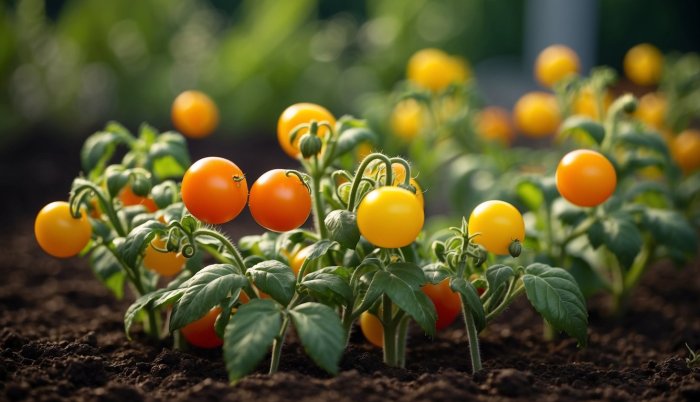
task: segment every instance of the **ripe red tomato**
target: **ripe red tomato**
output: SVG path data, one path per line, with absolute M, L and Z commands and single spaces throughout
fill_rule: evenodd
M 584 207 L 590 207 L 598 205 L 604 202 L 614 193 L 616 186 L 616 172 L 611 162 L 605 156 L 595 151 L 582 149 L 570 152 L 561 159 L 556 171 L 556 185 L 559 192 L 563 197 L 573 204 Z
M 297 175 L 289 174 L 283 169 L 274 169 L 263 174 L 252 186 L 248 203 L 251 214 L 258 224 L 271 231 L 283 232 L 298 228 L 306 221 L 311 211 L 312 203 L 309 190 Z
M 218 124 L 219 118 L 219 112 L 217 107 L 210 97 L 199 91 L 190 90 L 183 92 L 177 96 L 172 105 L 171 114 L 172 120 L 177 130 L 186 136 L 192 138 L 201 138 L 210 135 L 215 129 Z
M 435 285 L 428 283 L 420 289 L 430 298 L 434 305 L 437 313 L 436 330 L 441 330 L 447 327 L 453 323 L 461 311 L 461 301 L 458 293 L 453 292 L 449 285 L 449 279 L 446 279 Z
M 190 213 L 201 221 L 212 224 L 219 224 L 227 222 L 235 218 L 245 206 L 248 195 L 248 188 L 244 174 L 237 165 L 227 159 L 216 157 L 206 157 L 196 162 L 188 169 L 183 178 L 181 189 L 182 200 Z
M 70 212 L 70 207 L 67 202 L 61 201 L 49 203 L 41 209 L 35 220 L 34 230 L 37 241 L 42 249 L 47 253 L 55 257 L 62 258 L 70 257 L 78 254 L 88 243 L 92 234 L 92 228 L 87 218 L 86 213 L 82 213 L 81 217 L 77 219 L 73 218 Z
M 308 129 L 301 130 L 295 138 L 294 142 L 290 142 L 290 135 L 293 129 L 301 124 L 309 123 L 314 120 L 320 123 L 327 122 L 333 127 L 336 123 L 334 116 L 325 108 L 319 105 L 311 103 L 299 103 L 290 106 L 282 113 L 278 121 L 277 132 L 279 144 L 286 153 L 293 158 L 298 158 L 301 154 L 299 147 L 299 142 L 302 136 L 308 132 Z M 322 126 L 317 134 L 321 137 L 326 136 L 328 129 Z
M 122 203 L 123 206 L 127 206 L 142 205 L 150 212 L 154 212 L 158 210 L 157 206 L 152 198 L 139 196 L 135 194 L 130 186 L 125 186 L 119 193 L 118 197 Z
M 216 333 L 214 325 L 217 318 L 221 312 L 221 307 L 215 307 L 201 318 L 191 323 L 180 329 L 180 330 L 186 341 L 196 347 L 208 349 L 219 347 L 223 344 L 223 340 Z

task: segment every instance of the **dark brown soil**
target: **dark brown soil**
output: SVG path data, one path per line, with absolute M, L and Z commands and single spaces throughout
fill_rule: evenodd
M 382 364 L 381 351 L 366 344 L 357 330 L 352 334 L 350 347 L 343 356 L 341 374 L 332 378 L 313 365 L 293 338 L 285 347 L 279 374 L 266 375 L 265 364 L 233 388 L 228 385 L 220 351 L 175 351 L 167 341 L 157 344 L 147 341 L 138 327 L 133 341 L 128 342 L 123 332 L 122 315 L 129 301 L 116 301 L 93 277 L 84 259 L 57 260 L 43 254 L 33 240 L 31 216 L 57 191 L 36 198 L 28 188 L 44 182 L 32 176 L 31 164 L 16 154 L 1 159 L 3 190 L 11 183 L 15 196 L 3 199 L 5 231 L 0 236 L 0 400 L 177 401 L 364 401 L 540 400 L 700 400 L 700 370 L 687 368 L 685 343 L 700 349 L 700 262 L 678 270 L 666 264 L 654 265 L 634 295 L 629 313 L 619 322 L 604 317 L 604 299 L 591 302 L 589 347 L 580 351 L 573 340 L 564 337 L 549 344 L 541 341 L 541 322 L 525 302 L 517 303 L 480 336 L 485 369 L 476 375 L 470 374 L 465 331 L 457 324 L 431 340 L 417 333 L 409 340 L 407 369 L 389 369 Z M 52 165 L 52 151 L 66 151 L 63 160 L 77 158 L 76 148 L 53 148 L 48 145 L 39 158 L 44 169 L 59 169 L 49 181 L 67 190 L 78 166 Z M 243 230 L 235 224 L 226 230 L 236 237 Z M 24 178 L 12 179 L 13 174 L 20 175 L 26 166 Z M 262 158 L 247 155 L 251 164 Z M 267 169 L 264 163 L 256 168 Z

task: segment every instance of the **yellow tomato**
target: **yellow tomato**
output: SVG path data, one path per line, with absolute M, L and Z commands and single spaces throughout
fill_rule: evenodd
M 579 92 L 574 102 L 573 109 L 575 114 L 589 117 L 596 120 L 600 120 L 602 116 L 599 116 L 598 110 L 597 101 L 591 89 L 587 87 Z M 609 91 L 606 90 L 603 95 L 603 111 L 607 111 L 612 102 L 612 96 Z
M 516 125 L 521 132 L 526 135 L 533 138 L 540 138 L 548 136 L 555 133 L 560 123 L 560 114 L 558 105 L 556 99 L 553 94 L 542 92 L 530 92 L 521 97 L 515 105 L 514 114 Z
M 693 129 L 689 129 L 682 132 L 671 141 L 671 151 L 674 159 L 682 169 L 684 173 L 688 174 L 700 168 L 700 130 Z
M 535 63 L 535 77 L 541 84 L 547 87 L 553 87 L 559 81 L 570 75 L 578 74 L 580 70 L 580 63 L 577 54 L 571 49 L 562 45 L 551 45 L 543 50 L 538 56 Z
M 397 104 L 392 111 L 390 121 L 393 134 L 404 141 L 409 142 L 418 136 L 424 123 L 423 109 L 419 103 L 414 99 L 405 99 Z
M 640 98 L 637 109 L 635 113 L 636 117 L 640 120 L 653 128 L 660 129 L 664 127 L 664 122 L 667 110 L 667 102 L 665 96 L 662 94 L 657 92 L 653 92 L 644 95 Z
M 368 341 L 374 345 L 378 347 L 383 347 L 383 338 L 384 334 L 383 327 L 380 320 L 374 315 L 366 311 L 361 314 L 360 319 L 360 327 L 363 334 Z
M 515 135 L 510 117 L 509 112 L 501 107 L 492 106 L 484 109 L 480 112 L 476 120 L 476 132 L 483 138 L 490 141 L 495 141 L 504 146 L 509 146 L 512 142 Z
M 438 49 L 430 48 L 421 50 L 415 53 L 409 60 L 407 68 L 407 78 L 417 86 L 437 92 L 441 91 L 453 83 L 465 81 L 470 74 L 468 64 L 463 58 L 453 57 Z
M 624 60 L 624 67 L 625 75 L 635 84 L 644 86 L 653 85 L 659 82 L 662 73 L 663 65 L 663 56 L 659 49 L 648 43 L 633 46 L 626 54 Z

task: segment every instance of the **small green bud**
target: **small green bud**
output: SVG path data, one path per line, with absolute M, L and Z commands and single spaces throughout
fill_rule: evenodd
M 515 238 L 511 243 L 508 248 L 509 252 L 512 257 L 517 257 L 521 254 L 522 248 L 522 246 L 519 240 Z
M 321 151 L 322 145 L 322 140 L 318 136 L 306 133 L 302 136 L 299 143 L 301 153 L 304 158 L 309 158 L 317 154 Z

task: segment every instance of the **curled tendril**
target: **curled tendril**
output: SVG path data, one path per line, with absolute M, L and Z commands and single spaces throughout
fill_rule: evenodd
M 379 153 L 371 153 L 363 159 L 356 171 L 355 177 L 352 183 L 351 191 L 348 206 L 348 210 L 351 211 L 354 209 L 357 197 L 358 189 L 360 184 L 363 180 L 363 174 L 368 167 L 373 161 L 377 160 L 382 161 L 379 163 L 384 163 L 387 169 L 386 176 L 386 181 L 387 185 L 391 185 L 393 178 L 391 168 L 391 160 L 386 155 Z
M 285 176 L 289 177 L 293 175 L 294 176 L 298 177 L 301 182 L 302 182 L 309 192 L 310 193 L 311 193 L 311 189 L 309 183 L 311 180 L 310 176 L 304 173 L 300 172 L 296 170 L 291 169 L 285 171 Z
M 404 185 L 409 186 L 410 186 L 410 179 L 412 178 L 411 173 L 411 169 L 410 165 L 405 159 L 398 157 L 394 157 L 390 159 L 391 164 L 396 163 L 403 165 L 403 166 L 405 170 Z M 386 185 L 390 185 L 392 184 L 388 184 Z M 388 180 L 387 183 L 389 183 Z
M 337 170 L 331 173 L 331 177 L 334 182 L 337 182 L 339 177 L 343 178 L 347 180 L 347 182 L 351 182 L 353 179 L 353 177 L 348 171 L 344 170 Z
M 188 242 L 180 247 L 180 252 L 184 257 L 189 259 L 190 258 L 194 256 L 196 252 L 196 247 L 192 244 Z

